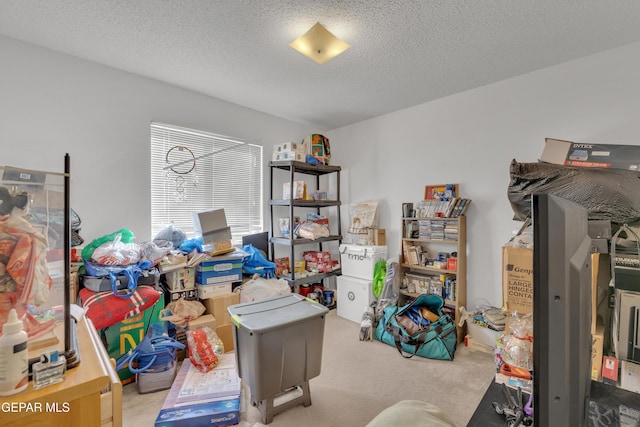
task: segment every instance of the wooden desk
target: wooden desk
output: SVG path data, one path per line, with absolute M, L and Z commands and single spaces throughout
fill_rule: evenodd
M 107 426 L 120 427 L 122 423 L 122 385 L 100 340 L 90 320 L 83 317 L 77 325 L 77 332 L 80 360 L 79 365 L 67 371 L 65 381 L 34 391 L 32 381 L 25 391 L 11 396 L 0 398 L 0 423 L 4 426 L 39 426 L 65 427 L 72 426 Z

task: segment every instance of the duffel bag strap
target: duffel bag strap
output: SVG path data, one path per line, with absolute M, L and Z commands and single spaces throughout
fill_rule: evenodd
M 391 324 L 389 320 L 385 324 L 385 331 L 389 333 L 393 337 L 395 345 L 400 355 L 406 358 L 412 358 L 415 354 L 419 352 L 422 347 L 432 341 L 440 337 L 442 330 L 442 326 L 438 325 L 435 327 L 436 335 L 425 341 L 427 333 L 431 331 L 431 328 L 427 327 L 415 338 L 407 334 L 401 327 L 397 327 Z M 406 352 L 402 347 L 402 343 L 415 346 L 415 353 Z

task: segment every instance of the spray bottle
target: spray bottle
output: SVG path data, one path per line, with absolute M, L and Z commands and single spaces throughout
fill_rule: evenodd
M 18 317 L 15 309 L 11 309 L 7 321 L 2 327 L 3 334 L 0 337 L 0 396 L 6 396 L 20 392 L 26 389 L 29 383 L 28 374 L 29 365 L 28 362 L 28 335 L 23 329 L 23 323 Z

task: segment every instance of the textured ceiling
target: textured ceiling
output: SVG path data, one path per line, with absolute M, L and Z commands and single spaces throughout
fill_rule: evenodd
M 365 1 L 257 0 L 0 0 L 0 34 L 172 84 L 240 105 L 326 130 L 338 127 L 640 40 L 640 2 L 636 0 L 373 0 Z M 320 66 L 287 45 L 312 26 L 317 20 L 350 44 L 349 51 Z

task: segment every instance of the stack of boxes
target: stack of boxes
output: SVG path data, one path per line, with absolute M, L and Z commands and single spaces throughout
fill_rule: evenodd
M 233 293 L 233 284 L 242 282 L 242 274 L 243 260 L 248 254 L 233 247 L 231 243 L 231 234 L 223 209 L 209 211 L 194 214 L 194 225 L 201 231 L 208 255 L 195 268 L 195 285 L 197 296 L 206 308 L 205 314 L 213 316 L 215 324 L 215 332 L 222 341 L 226 352 L 234 350 L 233 333 L 231 320 L 226 310 L 228 306 L 239 303 L 239 293 Z
M 293 142 L 288 142 L 274 145 L 272 157 L 272 161 L 295 161 L 328 165 L 330 161 L 330 147 L 328 138 L 319 134 L 310 134 L 299 143 Z
M 342 275 L 337 277 L 337 315 L 360 324 L 363 314 L 376 299 L 373 293 L 373 283 L 374 269 L 376 262 L 387 258 L 387 246 L 380 246 L 341 244 L 340 249 Z

